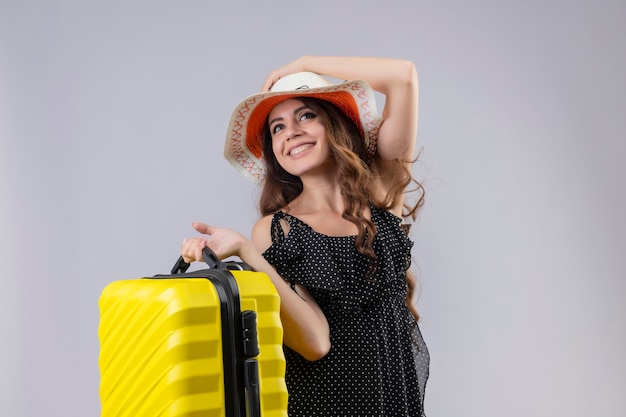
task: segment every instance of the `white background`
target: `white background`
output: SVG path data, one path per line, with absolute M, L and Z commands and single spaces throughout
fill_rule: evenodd
M 98 296 L 111 281 L 169 272 L 183 238 L 194 235 L 189 223 L 197 219 L 248 233 L 256 218 L 256 189 L 222 159 L 226 123 L 235 104 L 260 88 L 267 72 L 303 54 L 388 56 L 413 60 L 418 68 L 421 88 L 419 142 L 424 152 L 414 171 L 427 186 L 427 202 L 413 231 L 415 261 L 422 288 L 418 305 L 423 317 L 421 327 L 433 357 L 426 402 L 429 417 L 626 416 L 626 264 L 626 178 L 624 121 L 626 110 L 626 3 L 621 0 L 562 0 L 314 1 L 69 1 L 0 0 L 0 415 L 15 417 L 98 416 L 100 409 L 98 393 Z

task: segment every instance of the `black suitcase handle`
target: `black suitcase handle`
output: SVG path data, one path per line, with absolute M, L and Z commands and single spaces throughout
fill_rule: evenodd
M 240 316 L 241 346 L 236 349 L 241 349 L 242 359 L 242 381 L 245 392 L 245 405 L 241 403 L 231 410 L 227 408 L 227 416 L 234 413 L 238 416 L 261 417 L 260 399 L 259 372 L 258 364 L 256 357 L 259 353 L 257 333 L 256 312 L 248 310 L 240 312 L 239 301 L 239 294 L 233 279 L 227 281 L 236 287 L 230 290 L 231 298 L 235 293 L 236 307 L 231 304 L 230 308 Z M 209 266 L 208 270 L 203 270 L 211 276 L 215 274 L 208 271 L 210 270 L 251 270 L 250 266 L 243 262 L 230 261 L 224 262 L 208 247 L 204 246 L 202 253 L 203 261 Z M 190 263 L 185 262 L 181 255 L 171 271 L 172 276 L 157 275 L 153 278 L 168 278 L 184 274 L 190 268 Z M 235 379 L 231 376 L 231 384 L 236 384 Z M 225 372 L 225 383 L 229 378 Z M 217 280 L 224 285 L 225 280 Z M 236 397 L 231 397 L 234 402 Z M 231 395 L 235 395 L 234 389 Z M 219 272 L 217 276 L 222 276 Z
M 251 270 L 250 266 L 243 262 L 237 262 L 233 261 L 223 262 L 219 258 L 209 247 L 205 246 L 202 251 L 203 261 L 208 265 L 210 269 L 244 270 Z M 190 266 L 190 263 L 185 262 L 183 257 L 180 256 L 171 271 L 171 274 L 176 274 L 185 273 Z

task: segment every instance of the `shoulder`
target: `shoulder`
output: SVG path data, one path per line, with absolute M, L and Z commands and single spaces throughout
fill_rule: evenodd
M 272 242 L 271 235 L 272 223 L 274 215 L 270 214 L 263 217 L 258 220 L 255 224 L 252 229 L 251 236 L 252 241 L 257 250 L 261 253 L 265 251 L 271 246 Z
M 258 220 L 252 229 L 251 235 L 251 239 L 256 248 L 262 253 L 266 251 L 274 243 L 281 242 L 291 229 L 291 225 L 288 219 L 296 219 L 281 211 L 279 211 L 265 216 Z

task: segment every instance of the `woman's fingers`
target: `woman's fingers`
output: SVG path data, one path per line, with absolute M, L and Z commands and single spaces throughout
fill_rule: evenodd
M 209 246 L 214 253 L 221 259 L 233 256 L 239 256 L 239 252 L 242 246 L 249 242 L 243 235 L 231 229 L 212 226 L 199 222 L 195 222 L 191 225 L 196 231 L 207 236 L 201 236 L 189 239 L 184 242 L 181 248 L 181 254 L 187 263 L 189 258 L 194 261 L 202 261 L 202 251 L 205 246 Z
M 188 263 L 198 261 L 202 261 L 203 259 L 202 253 L 208 242 L 208 238 L 203 236 L 190 238 L 184 240 L 180 251 L 184 261 Z M 215 232 L 216 228 L 201 222 L 193 222 L 192 227 L 199 233 L 207 235 L 211 235 Z
M 189 263 L 203 260 L 202 253 L 204 248 L 207 244 L 207 239 L 203 237 L 198 237 L 196 238 L 184 239 L 180 252 L 182 257 L 185 262 Z
M 203 238 L 197 238 L 198 242 L 194 248 L 195 258 L 196 261 L 202 261 L 203 257 L 202 252 L 207 243 L 207 240 Z
M 204 223 L 198 222 L 192 222 L 192 227 L 198 232 L 202 234 L 213 234 L 213 232 L 215 228 Z
M 270 72 L 267 77 L 261 89 L 261 92 L 265 92 L 269 91 L 273 84 L 283 77 L 287 75 L 303 71 L 307 71 L 305 61 L 307 57 L 300 57 Z

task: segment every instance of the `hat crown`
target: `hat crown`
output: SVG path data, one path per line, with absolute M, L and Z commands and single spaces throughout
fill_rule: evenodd
M 280 92 L 293 91 L 331 86 L 332 84 L 329 80 L 324 77 L 312 72 L 299 72 L 297 73 L 290 74 L 281 78 L 274 83 L 270 89 L 270 92 Z

